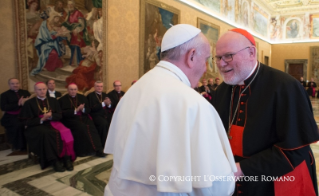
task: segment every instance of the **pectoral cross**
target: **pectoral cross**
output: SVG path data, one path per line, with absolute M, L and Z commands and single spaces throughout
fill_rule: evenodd
M 44 107 L 43 112 L 44 114 L 48 113 L 48 111 L 46 107 Z

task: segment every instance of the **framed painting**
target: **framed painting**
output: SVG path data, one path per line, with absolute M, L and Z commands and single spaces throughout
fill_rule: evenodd
M 93 86 L 95 81 L 105 79 L 105 63 L 102 58 L 106 56 L 106 39 L 102 39 L 107 31 L 106 26 L 106 21 L 107 11 L 106 7 L 107 0 L 14 0 L 16 33 L 16 44 L 18 72 L 18 77 L 21 82 L 22 88 L 32 92 L 34 84 L 40 81 L 45 82 L 52 79 L 56 82 L 56 90 L 61 91 L 66 91 L 65 87 L 69 83 L 76 83 L 82 92 L 89 90 Z
M 141 76 L 148 71 L 154 67 L 160 60 L 161 44 L 162 38 L 165 33 L 170 27 L 179 23 L 180 17 L 180 12 L 178 9 L 155 0 L 141 0 L 140 31 L 140 62 L 139 75 Z
M 218 39 L 220 35 L 220 27 L 214 24 L 204 20 L 200 18 L 198 18 L 197 21 L 197 26 L 207 38 L 210 44 L 211 50 L 211 55 L 213 58 L 216 54 L 216 44 Z M 218 70 L 216 64 L 212 61 L 211 57 L 207 63 L 207 69 L 203 77 L 206 78 L 214 78 L 218 77 Z
M 287 23 L 285 29 L 286 27 L 286 35 L 285 35 L 287 39 L 293 39 L 298 37 L 299 36 L 300 26 L 300 22 L 298 20 L 294 19 L 293 19 L 288 22 Z
M 318 14 L 316 15 L 311 15 L 311 38 L 318 39 L 319 37 L 319 16 Z

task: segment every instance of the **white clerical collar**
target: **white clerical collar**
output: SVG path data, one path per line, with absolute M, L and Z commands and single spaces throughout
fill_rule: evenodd
M 48 90 L 50 94 L 53 94 L 57 91 L 53 90 L 55 91 L 50 91 L 48 88 Z
M 254 67 L 248 76 L 248 77 L 245 78 L 244 81 L 248 79 L 254 72 L 258 64 L 258 61 L 256 61 L 256 63 Z
M 96 91 L 96 94 L 101 95 L 101 93 Z
M 189 80 L 182 70 L 175 65 L 167 61 L 162 60 L 155 66 L 158 67 L 162 67 L 169 70 L 170 71 L 179 79 L 185 84 L 189 86 L 190 87 L 191 85 Z
M 42 98 L 38 96 L 36 97 L 41 100 L 42 100 L 42 101 L 46 99 L 46 97 Z

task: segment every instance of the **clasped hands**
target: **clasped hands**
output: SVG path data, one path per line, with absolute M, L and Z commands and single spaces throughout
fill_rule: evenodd
M 104 102 L 106 106 L 109 106 L 111 104 L 111 100 L 107 97 L 106 97 L 103 102 Z
M 43 114 L 43 117 L 41 119 L 42 122 L 51 118 L 52 118 L 52 111 L 51 110 L 47 113 Z
M 85 106 L 84 102 L 83 104 L 81 104 L 76 108 L 76 112 L 82 111 Z

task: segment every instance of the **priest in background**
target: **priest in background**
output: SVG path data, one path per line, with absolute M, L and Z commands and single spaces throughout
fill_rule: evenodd
M 55 86 L 55 81 L 52 79 L 47 81 L 48 90 L 46 96 L 47 94 L 47 97 L 59 98 L 63 95 L 61 93 L 55 90 L 56 84 Z
M 217 113 L 211 104 L 205 100 L 202 96 L 192 89 L 196 86 L 206 69 L 206 62 L 211 58 L 210 46 L 207 39 L 198 28 L 185 24 L 178 24 L 168 29 L 163 38 L 161 48 L 161 61 L 151 70 L 142 76 L 137 83 L 133 85 L 119 103 L 113 117 L 105 147 L 104 152 L 113 154 L 113 167 L 110 179 L 105 189 L 104 196 L 154 195 L 158 196 L 215 195 L 219 196 L 232 195 L 235 185 L 235 181 L 231 179 L 236 169 L 234 160 L 225 130 Z M 204 179 L 208 176 L 223 176 L 225 180 L 217 181 L 214 178 Z M 166 176 L 176 178 L 171 180 L 164 180 Z
M 35 84 L 34 89 L 37 96 L 27 101 L 24 105 L 19 116 L 25 127 L 26 127 L 25 132 L 30 151 L 39 156 L 41 168 L 43 169 L 52 164 L 56 172 L 64 172 L 66 168 L 69 172 L 73 170 L 73 165 L 71 161 L 74 161 L 76 157 L 73 148 L 73 137 L 70 130 L 65 127 L 60 121 L 62 117 L 60 107 L 58 101 L 54 98 L 46 97 L 47 87 L 42 81 Z
M 90 155 L 95 152 L 97 157 L 106 157 L 102 150 L 103 148 L 100 137 L 96 128 L 94 124 L 89 115 L 91 111 L 86 97 L 83 95 L 77 93 L 78 91 L 77 85 L 73 83 L 70 83 L 67 88 L 68 94 L 62 97 L 58 100 L 61 106 L 63 119 L 62 120 L 63 124 L 71 130 L 74 138 L 74 148 L 76 155 L 81 157 Z
M 94 87 L 95 91 L 87 95 L 87 97 L 90 109 L 91 109 L 91 113 L 90 114 L 95 125 L 98 131 L 101 141 L 102 145 L 104 145 L 106 140 L 111 120 L 112 115 L 111 106 L 111 102 L 106 93 L 103 92 L 103 82 L 99 81 L 95 81 Z
M 227 132 L 236 163 L 237 169 L 236 176 L 241 177 L 253 176 L 257 180 L 247 180 L 237 181 L 235 195 L 274 196 L 284 196 L 288 195 L 299 196 L 313 196 L 317 194 L 316 162 L 309 144 L 319 141 L 318 128 L 314 119 L 311 103 L 306 92 L 297 80 L 286 73 L 262 64 L 257 61 L 256 43 L 253 36 L 245 30 L 236 28 L 227 32 L 217 40 L 215 61 L 224 82 L 219 86 L 215 92 L 213 103 L 221 118 Z
M 315 83 L 313 78 L 310 79 L 312 80 L 308 82 L 308 87 L 307 91 L 309 96 L 312 96 L 314 98 L 315 97 L 316 89 L 317 86 L 316 83 Z
M 303 87 L 306 88 L 306 80 L 305 82 L 303 77 L 300 77 L 300 82 Z
M 114 111 L 118 103 L 124 95 L 125 93 L 126 92 L 122 91 L 122 85 L 120 81 L 118 80 L 117 80 L 113 82 L 113 85 L 114 89 L 107 94 L 109 95 L 107 95 L 110 99 L 112 103 L 112 107 Z
M 26 150 L 26 145 L 24 133 L 24 126 L 20 122 L 18 116 L 23 105 L 30 95 L 29 91 L 20 89 L 20 85 L 19 80 L 15 78 L 8 79 L 9 90 L 1 94 L 1 111 L 5 112 L 1 120 L 1 124 L 5 129 L 8 140 L 11 145 L 13 150 L 18 150 L 22 151 Z

